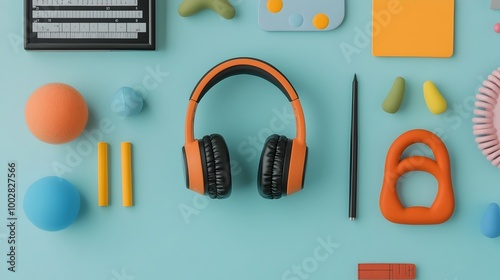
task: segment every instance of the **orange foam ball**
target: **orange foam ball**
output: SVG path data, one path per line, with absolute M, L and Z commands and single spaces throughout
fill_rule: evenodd
M 73 140 L 79 136 L 83 131 L 88 120 L 88 109 L 85 101 L 82 95 L 74 88 L 66 84 L 60 83 L 51 83 L 38 88 L 29 98 L 26 104 L 25 111 L 25 118 L 29 129 L 35 137 L 44 142 L 52 144 L 62 144 Z

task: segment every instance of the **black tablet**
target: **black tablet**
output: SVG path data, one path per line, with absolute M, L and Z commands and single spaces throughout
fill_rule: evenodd
M 155 50 L 155 0 L 25 0 L 25 50 Z

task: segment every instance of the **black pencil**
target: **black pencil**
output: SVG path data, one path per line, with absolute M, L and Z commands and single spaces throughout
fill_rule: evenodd
M 358 142 L 358 83 L 356 73 L 352 84 L 352 101 L 351 124 L 351 136 L 350 159 L 350 178 L 349 201 L 349 219 L 353 221 L 357 218 L 357 164 Z

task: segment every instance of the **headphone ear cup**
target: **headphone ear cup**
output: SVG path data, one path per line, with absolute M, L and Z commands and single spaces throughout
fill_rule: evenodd
M 209 136 L 205 136 L 199 141 L 204 175 L 205 186 L 205 190 L 208 194 L 210 198 L 221 199 L 229 197 L 232 189 L 231 172 L 229 154 L 226 143 L 221 135 L 217 134 L 213 134 Z
M 288 167 L 292 141 L 286 137 L 273 134 L 267 138 L 261 156 L 257 181 L 258 181 L 258 191 L 261 196 L 267 199 L 279 199 L 284 193 L 286 195 L 288 174 Z

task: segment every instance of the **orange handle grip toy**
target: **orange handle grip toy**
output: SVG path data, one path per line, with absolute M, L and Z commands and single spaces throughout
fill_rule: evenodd
M 380 198 L 380 208 L 383 215 L 386 219 L 394 223 L 415 225 L 438 224 L 445 222 L 452 216 L 455 205 L 454 195 L 451 177 L 451 172 L 449 156 L 446 146 L 438 136 L 426 130 L 416 129 L 404 133 L 397 138 L 391 146 L 388 152 L 386 160 L 384 178 Z M 436 198 L 430 207 L 416 206 L 405 208 L 400 201 L 397 192 L 397 183 L 399 178 L 406 173 L 412 171 L 423 171 L 432 174 L 438 182 L 438 188 Z M 420 156 L 411 156 L 402 160 L 401 157 L 406 148 L 415 143 L 425 143 L 433 152 L 436 160 Z

